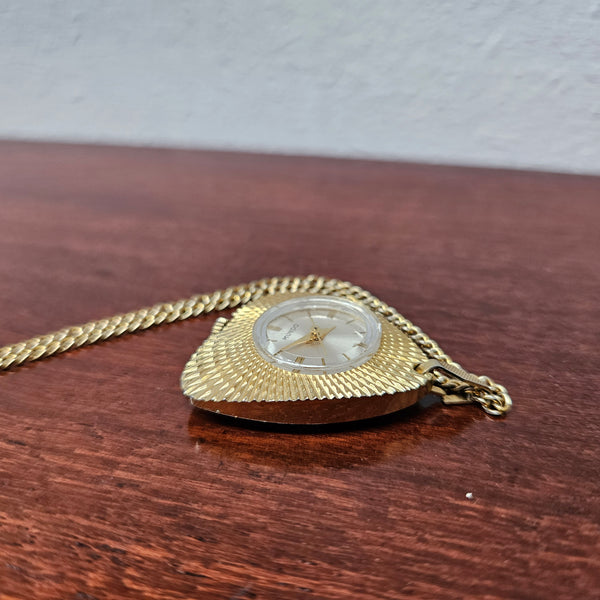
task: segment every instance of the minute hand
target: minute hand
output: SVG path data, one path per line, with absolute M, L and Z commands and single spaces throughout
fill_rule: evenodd
M 275 354 L 278 354 L 283 351 L 287 350 L 296 346 L 311 342 L 315 340 L 313 330 L 311 332 L 279 349 Z
M 332 332 L 335 328 L 335 326 L 333 326 L 326 330 L 320 330 L 319 333 L 320 341 L 322 342 L 327 335 Z

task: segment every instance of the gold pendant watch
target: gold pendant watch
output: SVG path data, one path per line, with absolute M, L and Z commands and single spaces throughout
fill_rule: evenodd
M 182 376 L 182 388 L 195 405 L 203 409 L 239 417 L 285 423 L 325 423 L 355 420 L 393 412 L 414 403 L 430 389 L 430 377 L 415 371 L 414 366 L 428 360 L 421 350 L 395 326 L 379 317 L 360 302 L 337 297 L 283 293 L 265 297 L 239 308 L 229 320 L 219 318 L 210 336 L 189 360 Z
M 183 391 L 199 409 L 254 420 L 284 423 L 327 423 L 351 421 L 391 413 L 413 404 L 433 390 L 452 403 L 472 402 L 474 393 L 494 393 L 491 383 L 467 373 L 454 363 L 439 360 L 441 352 L 437 345 L 395 311 L 362 289 L 335 281 L 334 285 L 322 285 L 319 296 L 298 286 L 298 291 L 272 291 L 236 310 L 231 319 L 218 318 L 210 336 L 191 357 L 183 372 L 181 380 Z M 460 391 L 465 395 L 449 394 L 435 383 L 448 385 L 452 379 L 453 392 Z M 484 403 L 484 407 L 494 415 L 497 409 Z M 447 375 L 437 374 L 437 370 L 445 371 Z
M 189 359 L 181 378 L 182 389 L 197 408 L 240 418 L 278 423 L 317 424 L 353 421 L 391 413 L 411 405 L 430 392 L 440 395 L 446 404 L 477 403 L 489 414 L 500 417 L 510 410 L 511 400 L 505 389 L 487 377 L 479 377 L 467 372 L 445 355 L 436 343 L 396 311 L 366 291 L 347 282 L 315 276 L 266 279 L 171 303 L 167 303 L 66 329 L 0 349 L 0 370 L 77 347 L 164 323 L 236 307 L 230 318 L 218 317 L 210 335 Z

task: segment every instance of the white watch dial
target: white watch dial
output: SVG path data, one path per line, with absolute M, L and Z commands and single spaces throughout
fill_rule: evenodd
M 306 296 L 285 301 L 265 311 L 256 321 L 253 331 L 254 343 L 261 356 L 278 367 L 300 373 L 317 374 L 342 372 L 366 362 L 378 350 L 381 339 L 381 324 L 369 309 L 355 302 L 335 297 L 319 296 Z

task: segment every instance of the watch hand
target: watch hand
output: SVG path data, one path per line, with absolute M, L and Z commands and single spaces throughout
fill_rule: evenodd
M 275 354 L 276 355 L 283 351 L 290 349 L 296 346 L 315 341 L 317 341 L 316 336 L 318 336 L 318 330 L 314 327 L 309 333 L 302 337 L 294 341 L 279 349 Z
M 333 331 L 336 327 L 337 326 L 334 326 L 326 330 L 320 330 L 319 333 L 320 340 L 318 340 L 322 342 L 327 335 Z

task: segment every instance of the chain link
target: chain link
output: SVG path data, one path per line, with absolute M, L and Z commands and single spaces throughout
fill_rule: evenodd
M 153 306 L 76 326 L 64 328 L 59 331 L 0 348 L 0 371 L 91 344 L 156 326 L 236 307 L 257 299 L 264 295 L 282 292 L 303 292 L 353 298 L 365 304 L 396 326 L 419 346 L 426 356 L 460 368 L 432 339 L 394 309 L 361 288 L 350 283 L 313 275 L 303 277 L 277 277 L 264 279 L 169 303 L 160 303 Z M 479 404 L 487 414 L 498 416 L 504 415 L 511 408 L 512 402 L 505 388 L 485 376 L 481 378 L 491 391 L 478 389 L 460 380 L 445 376 L 437 370 L 432 370 L 435 386 L 445 394 L 460 394 L 466 401 Z

